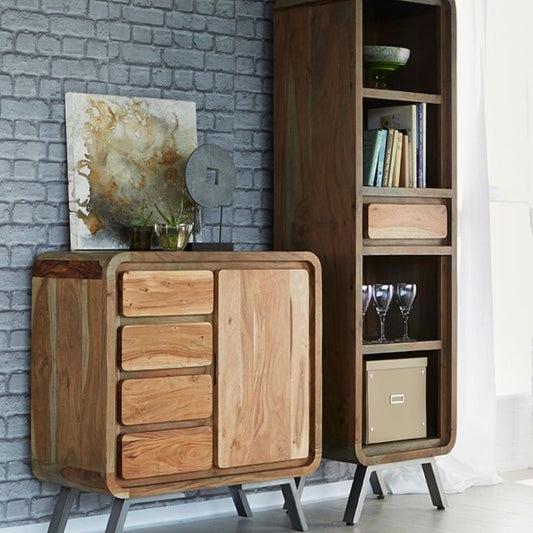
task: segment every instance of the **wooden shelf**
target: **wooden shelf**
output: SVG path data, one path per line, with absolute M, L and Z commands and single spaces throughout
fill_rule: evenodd
M 363 344 L 363 355 L 373 355 L 393 353 L 401 353 L 419 351 L 427 351 L 440 350 L 442 347 L 442 341 L 438 340 L 433 340 L 429 341 L 425 341 L 403 342 L 383 344 Z
M 443 444 L 440 438 L 427 438 L 425 439 L 417 439 L 401 441 L 381 443 L 377 444 L 367 445 L 363 447 L 364 454 L 368 457 L 383 455 L 388 455 L 415 450 L 438 448 Z
M 362 189 L 363 197 L 380 197 L 403 198 L 453 198 L 453 191 L 450 189 L 428 188 L 413 188 L 397 187 L 393 188 L 389 187 L 375 187 L 363 186 Z
M 442 103 L 442 99 L 441 95 L 424 93 L 400 91 L 389 90 L 370 88 L 363 88 L 362 94 L 363 98 L 379 100 L 385 100 L 418 103 L 436 104 L 437 105 Z
M 426 246 L 422 245 L 416 246 L 409 245 L 407 246 L 401 245 L 393 246 L 367 245 L 363 247 L 363 256 L 393 256 L 397 255 L 414 256 L 444 256 L 453 255 L 453 247 L 449 246 Z

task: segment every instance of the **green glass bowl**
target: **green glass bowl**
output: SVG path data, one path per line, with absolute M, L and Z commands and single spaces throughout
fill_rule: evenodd
M 372 45 L 363 47 L 363 60 L 364 66 L 372 80 L 373 87 L 381 89 L 387 88 L 388 78 L 389 74 L 395 71 L 406 64 L 410 56 L 410 50 L 406 48 L 389 46 L 383 46 Z

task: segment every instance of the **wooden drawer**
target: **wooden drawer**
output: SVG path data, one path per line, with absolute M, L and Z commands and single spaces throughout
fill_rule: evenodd
M 405 204 L 369 204 L 367 213 L 366 236 L 370 239 L 445 239 L 448 234 L 448 220 L 447 209 L 445 205 Z
M 211 323 L 181 323 L 183 324 L 131 325 L 121 328 L 121 366 L 124 370 L 132 371 L 181 368 L 206 366 L 211 364 L 213 351 L 212 328 Z
M 209 271 L 133 271 L 125 272 L 122 276 L 121 307 L 123 315 L 128 317 L 147 316 L 194 315 L 212 314 L 213 308 L 213 273 Z
M 212 431 L 210 427 L 196 427 L 191 428 L 128 434 L 121 437 L 119 443 L 119 456 L 121 460 L 121 474 L 124 479 L 136 479 L 207 470 L 212 467 Z
M 156 378 L 128 379 L 121 383 L 121 420 L 124 425 L 131 425 L 167 422 L 208 418 L 212 412 L 212 379 L 210 375 L 196 375 L 194 376 L 180 376 Z

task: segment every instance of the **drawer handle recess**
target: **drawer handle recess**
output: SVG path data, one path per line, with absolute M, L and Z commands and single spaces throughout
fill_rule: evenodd
M 393 394 L 391 395 L 390 396 L 390 404 L 404 404 L 405 402 L 405 395 L 403 394 Z

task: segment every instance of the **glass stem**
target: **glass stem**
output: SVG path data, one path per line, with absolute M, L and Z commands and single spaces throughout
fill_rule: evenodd
M 408 324 L 409 314 L 407 311 L 406 313 L 402 313 L 403 323 L 404 321 L 404 327 L 403 340 L 407 340 L 409 338 L 408 333 Z
M 381 342 L 385 342 L 386 341 L 385 334 L 385 314 L 381 314 L 379 315 L 380 325 L 380 337 L 379 341 Z

